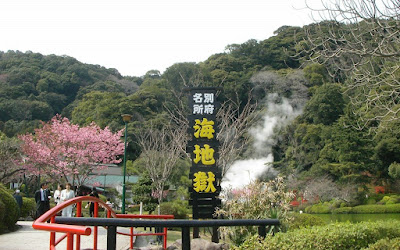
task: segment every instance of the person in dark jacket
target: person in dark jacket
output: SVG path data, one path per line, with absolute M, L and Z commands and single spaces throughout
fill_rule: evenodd
M 50 200 L 51 196 L 49 190 L 46 188 L 48 187 L 47 183 L 42 183 L 41 186 L 41 188 L 35 192 L 35 200 L 37 207 L 37 209 L 36 214 L 37 218 L 44 214 L 46 212 L 50 209 Z
M 17 189 L 14 194 L 13 196 L 15 199 L 17 203 L 20 210 L 21 210 L 23 204 L 23 200 L 21 195 L 20 194 L 20 190 Z
M 93 217 L 94 213 L 94 202 L 91 202 L 90 204 L 89 211 L 90 217 Z M 99 198 L 99 196 L 95 187 L 93 187 L 92 192 L 88 195 L 94 197 Z

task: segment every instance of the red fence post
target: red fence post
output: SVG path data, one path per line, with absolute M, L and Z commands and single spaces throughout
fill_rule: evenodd
M 93 250 L 97 250 L 98 236 L 98 227 L 96 226 L 94 226 L 94 241 Z M 93 217 L 98 217 L 98 202 L 94 202 L 94 210 Z
M 76 205 L 76 217 L 81 217 L 82 213 L 82 202 L 80 202 L 76 203 L 77 207 Z M 80 237 L 82 237 L 78 234 L 76 234 L 76 250 L 80 250 Z
M 67 250 L 73 250 L 73 240 L 74 234 L 71 233 L 67 233 Z
M 167 245 L 167 229 L 168 228 L 164 227 L 164 231 L 163 242 L 163 249 L 166 249 Z
M 55 247 L 55 243 L 56 233 L 54 232 L 50 232 L 50 249 L 56 248 Z M 55 216 L 53 216 L 52 218 L 51 216 L 50 222 L 53 223 L 55 222 Z
M 134 230 L 132 226 L 130 229 L 130 249 L 133 249 L 133 239 L 134 235 L 133 237 Z

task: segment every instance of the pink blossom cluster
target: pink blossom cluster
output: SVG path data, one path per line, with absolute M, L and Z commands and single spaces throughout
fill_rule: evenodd
M 105 163 L 118 163 L 122 161 L 118 156 L 122 155 L 124 151 L 124 144 L 121 138 L 123 130 L 114 133 L 107 127 L 102 129 L 94 123 L 86 127 L 82 127 L 71 123 L 68 119 L 57 115 L 52 120 L 47 123 L 43 123 L 43 127 L 35 130 L 35 134 L 26 134 L 19 137 L 24 143 L 22 148 L 26 158 L 25 168 L 33 174 L 37 174 L 39 170 L 52 176 L 57 175 L 69 176 L 74 174 L 86 176 L 93 172 L 94 169 L 105 168 L 97 164 Z

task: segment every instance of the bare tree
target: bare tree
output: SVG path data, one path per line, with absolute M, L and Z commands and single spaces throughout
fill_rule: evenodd
M 344 201 L 349 202 L 355 199 L 357 193 L 356 186 L 350 183 L 343 185 L 339 185 L 332 181 L 332 179 L 327 176 L 320 176 L 307 181 L 307 182 L 304 188 L 304 198 L 311 201 L 318 199 L 318 201 L 329 201 L 333 199 L 339 199 Z
M 372 120 L 388 120 L 399 119 L 400 106 L 397 105 L 400 97 L 400 84 L 399 80 L 400 66 L 399 62 L 400 52 L 400 2 L 396 0 L 321 0 L 323 7 L 318 9 L 307 5 L 314 13 L 315 20 L 324 20 L 317 24 L 309 25 L 307 31 L 307 41 L 300 43 L 300 54 L 307 54 L 310 60 L 326 65 L 329 72 L 334 78 L 339 80 L 344 76 L 348 77 L 347 90 L 357 112 L 364 121 L 358 126 L 361 128 Z
M 175 164 L 181 155 L 181 149 L 185 134 L 176 132 L 171 126 L 167 126 L 159 130 L 154 128 L 150 128 L 139 134 L 137 134 L 138 142 L 141 147 L 141 157 L 145 164 L 145 166 L 154 185 L 154 195 L 158 200 L 159 204 L 162 202 L 164 188 Z
M 217 138 L 220 143 L 219 152 L 219 162 L 218 164 L 221 170 L 223 178 L 234 162 L 239 159 L 248 146 L 251 138 L 247 133 L 249 128 L 260 118 L 257 115 L 257 103 L 252 103 L 251 91 L 250 90 L 247 103 L 243 106 L 240 103 L 229 100 L 222 104 L 217 114 L 217 119 L 219 126 L 219 131 Z

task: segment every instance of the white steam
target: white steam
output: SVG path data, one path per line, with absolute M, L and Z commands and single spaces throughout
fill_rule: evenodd
M 277 94 L 270 94 L 267 99 L 266 111 L 259 124 L 249 130 L 254 142 L 252 146 L 252 153 L 250 158 L 234 162 L 226 174 L 221 184 L 223 189 L 224 188 L 230 187 L 234 189 L 242 187 L 257 179 L 262 174 L 267 171 L 275 171 L 267 164 L 273 162 L 272 147 L 274 144 L 274 134 L 276 133 L 296 117 L 301 114 L 302 110 L 293 108 L 288 99 L 284 98 L 279 98 Z

